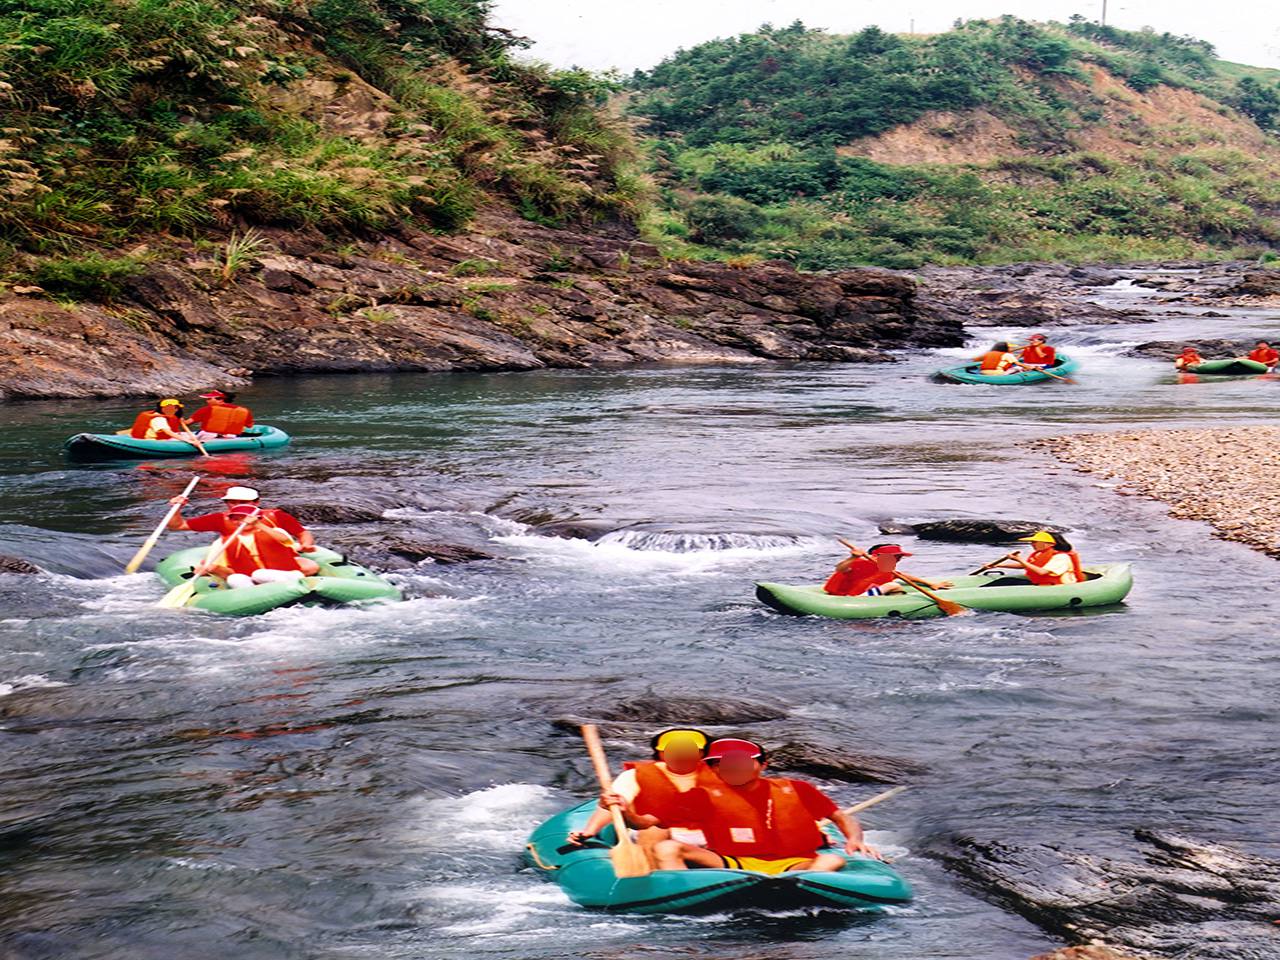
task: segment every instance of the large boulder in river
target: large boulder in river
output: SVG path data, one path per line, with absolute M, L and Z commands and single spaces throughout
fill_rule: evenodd
M 1204 359 L 1214 359 L 1243 356 L 1250 352 L 1256 344 L 1257 340 L 1237 339 L 1210 338 L 1179 341 L 1152 341 L 1130 347 L 1126 352 L 1130 355 L 1171 362 L 1181 353 L 1184 346 L 1194 346 Z
M 1090 944 L 1090 945 L 1066 947 L 1052 952 L 1038 955 L 1030 960 L 1144 960 L 1130 953 L 1118 951 L 1108 946 L 1101 944 Z
M 1010 543 L 1041 530 L 1064 533 L 1067 528 L 1039 521 L 996 519 L 947 519 L 934 521 L 904 522 L 887 522 L 880 525 L 880 533 L 887 535 L 911 535 L 928 540 L 975 543 Z
M 0 574 L 36 574 L 40 572 L 40 568 L 26 560 L 8 555 L 0 554 Z
M 1271 297 L 1280 296 L 1280 270 L 1271 269 L 1247 271 L 1240 280 L 1234 284 L 1219 291 L 1217 295 L 1223 297 Z

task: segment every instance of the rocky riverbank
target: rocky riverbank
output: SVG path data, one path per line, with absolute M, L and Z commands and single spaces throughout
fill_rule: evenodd
M 1134 431 L 1049 438 L 1036 444 L 1079 470 L 1123 481 L 1119 491 L 1137 494 L 1170 504 L 1170 513 L 1175 517 L 1210 523 L 1219 538 L 1248 545 L 1271 556 L 1280 558 L 1280 463 L 1273 452 L 1280 441 L 1280 427 L 1255 425 L 1226 428 Z

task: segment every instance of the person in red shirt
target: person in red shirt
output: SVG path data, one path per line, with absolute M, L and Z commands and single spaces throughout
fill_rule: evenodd
M 913 556 L 895 544 L 876 544 L 868 550 L 871 559 L 852 556 L 840 562 L 824 585 L 824 592 L 831 595 L 844 596 L 877 596 L 905 592 L 895 576 L 897 565 L 902 556 Z M 929 588 L 944 589 L 952 585 L 949 581 L 932 582 L 916 577 Z
M 866 843 L 860 823 L 817 788 L 800 780 L 761 777 L 767 762 L 764 749 L 752 741 L 726 737 L 710 744 L 704 760 L 715 772 L 720 783 L 688 791 L 686 803 L 687 815 L 700 826 L 708 841 L 705 848 L 672 839 L 657 843 L 654 852 L 658 869 L 685 869 L 691 867 L 742 869 L 774 874 L 795 871 L 835 872 L 846 865 L 846 856 L 826 850 L 832 843 L 817 824 L 830 819 L 845 835 L 844 852 L 882 859 L 878 851 Z
M 222 498 L 227 507 L 226 511 L 206 514 L 188 519 L 183 517 L 180 509 L 174 515 L 168 525 L 168 529 L 178 531 L 193 531 L 214 533 L 223 538 L 234 532 L 240 522 L 233 514 L 238 507 L 250 507 L 262 514 L 261 526 L 278 528 L 296 542 L 298 552 L 307 553 L 314 551 L 316 547 L 313 535 L 292 515 L 278 508 L 261 509 L 260 496 L 256 489 L 242 486 L 233 486 L 225 492 Z M 314 575 L 319 569 L 318 564 L 305 557 L 297 557 L 297 566 L 306 576 Z M 170 503 L 181 508 L 190 501 L 185 496 L 171 498 Z
M 1174 361 L 1175 366 L 1180 370 L 1185 370 L 1190 367 L 1196 366 L 1205 362 L 1194 346 L 1185 346 L 1182 352 Z
M 202 441 L 223 438 L 233 438 L 242 434 L 245 430 L 254 426 L 253 416 L 249 408 L 234 404 L 235 394 L 214 390 L 199 396 L 208 402 L 188 418 L 188 423 L 201 428 L 196 437 Z
M 1259 340 L 1253 350 L 1247 355 L 1247 359 L 1273 367 L 1280 363 L 1280 353 L 1270 346 L 1268 342 L 1264 340 Z
M 1044 367 L 1054 365 L 1057 361 L 1055 348 L 1047 345 L 1047 338 L 1042 334 L 1037 334 L 1030 337 L 1027 346 L 1022 349 L 1020 360 L 1025 365 Z

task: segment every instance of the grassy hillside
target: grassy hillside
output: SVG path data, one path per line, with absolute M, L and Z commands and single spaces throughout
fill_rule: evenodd
M 167 237 L 224 237 L 257 224 L 320 229 L 331 235 L 390 230 L 405 222 L 446 231 L 460 229 L 486 201 L 508 202 L 528 218 L 547 223 L 632 218 L 639 196 L 630 134 L 598 110 L 609 90 L 586 72 L 555 72 L 514 62 L 509 54 L 521 41 L 486 25 L 486 0 L 0 0 L 0 111 L 0 263 L 12 276 L 33 270 L 46 286 L 90 284 L 130 268 L 131 258 L 157 254 Z M 127 257 L 118 248 L 146 241 Z
M 929 37 L 897 37 L 872 28 L 851 36 L 834 36 L 796 24 L 702 44 L 634 77 L 629 110 L 648 121 L 650 160 L 663 188 L 664 213 L 650 224 L 672 251 L 788 258 L 809 269 L 863 263 L 910 267 L 926 262 L 994 262 L 1023 259 L 1116 259 L 1262 253 L 1280 241 L 1280 150 L 1273 136 L 1280 127 L 1280 87 L 1273 72 L 1219 62 L 1211 46 L 1193 38 L 1126 32 L 1076 19 L 1065 25 L 1032 25 L 1007 16 Z

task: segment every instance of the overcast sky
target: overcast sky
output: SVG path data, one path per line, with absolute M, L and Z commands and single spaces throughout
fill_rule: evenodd
M 838 33 L 851 32 L 873 24 L 889 32 L 942 32 L 957 18 L 987 18 L 1010 13 L 1027 20 L 1066 20 L 1075 12 L 1096 20 L 1101 12 L 1102 0 L 900 0 L 889 4 L 867 0 L 582 0 L 496 0 L 494 22 L 536 41 L 529 55 L 558 67 L 581 66 L 600 71 L 615 66 L 624 72 L 652 66 L 679 48 L 752 30 L 766 21 L 782 27 L 799 18 L 807 25 Z M 1280 68 L 1280 2 L 1264 0 L 1108 0 L 1107 23 L 1129 30 L 1150 26 L 1160 32 L 1188 34 L 1213 42 L 1224 59 Z

